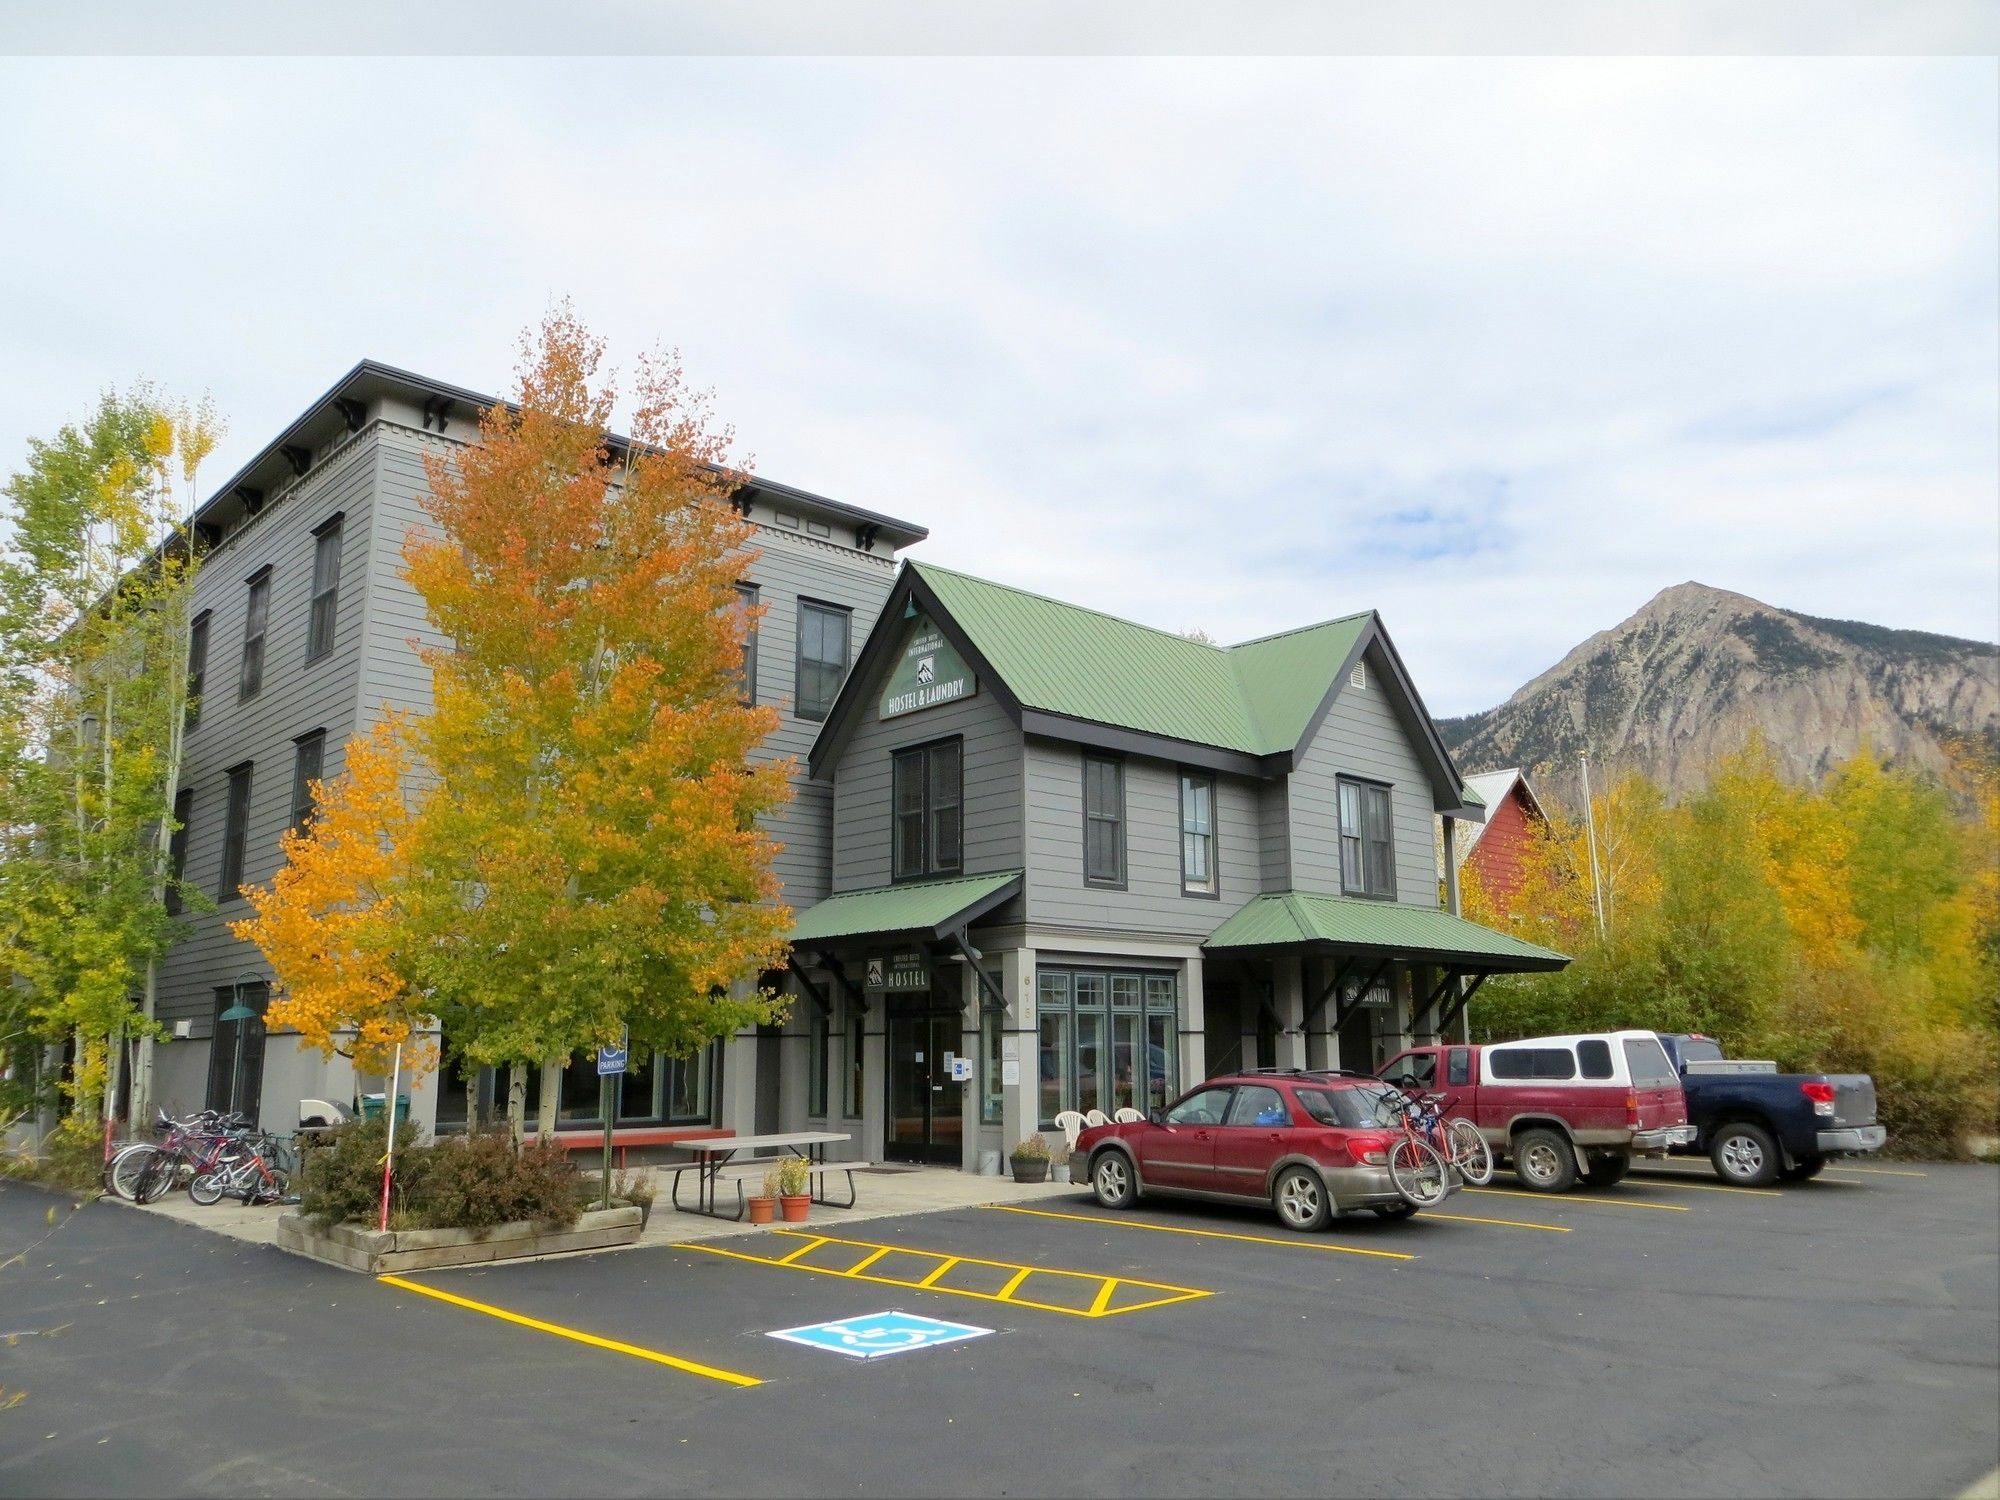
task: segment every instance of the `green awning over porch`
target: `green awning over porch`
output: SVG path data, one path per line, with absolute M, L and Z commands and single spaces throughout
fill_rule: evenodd
M 810 946 L 835 940 L 881 935 L 923 933 L 936 938 L 978 919 L 1021 892 L 1024 872 L 1011 870 L 997 873 L 901 884 L 832 896 L 799 914 L 789 940 L 795 945 Z
M 1567 956 L 1511 937 L 1438 909 L 1394 902 L 1337 897 L 1305 892 L 1281 892 L 1257 896 L 1217 928 L 1203 946 L 1217 953 L 1314 949 L 1408 959 L 1470 970 L 1522 972 L 1558 970 L 1570 961 Z

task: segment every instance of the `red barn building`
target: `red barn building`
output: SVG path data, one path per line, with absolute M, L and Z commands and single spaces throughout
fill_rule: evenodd
M 1547 819 L 1524 773 L 1517 768 L 1466 776 L 1466 782 L 1483 800 L 1489 812 L 1483 824 L 1461 823 L 1455 853 L 1462 877 L 1467 868 L 1476 871 L 1481 884 L 1500 909 L 1511 914 L 1513 900 L 1521 885 L 1525 844 L 1532 830 Z

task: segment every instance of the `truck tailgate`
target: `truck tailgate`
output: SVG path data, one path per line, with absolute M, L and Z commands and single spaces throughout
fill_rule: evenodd
M 1877 1106 L 1875 1086 L 1870 1075 L 1844 1075 L 1826 1075 L 1827 1081 L 1835 1086 L 1835 1110 L 1832 1124 L 1837 1128 L 1849 1128 L 1877 1124 Z

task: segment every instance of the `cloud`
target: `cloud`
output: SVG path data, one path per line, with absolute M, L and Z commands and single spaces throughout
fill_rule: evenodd
M 218 478 L 363 353 L 489 390 L 506 383 L 517 330 L 563 293 L 627 356 L 659 338 L 677 344 L 767 474 L 929 525 L 921 555 L 1157 623 L 1233 639 L 1378 606 L 1436 711 L 1482 708 L 1668 584 L 1692 577 L 1811 612 L 1992 638 L 2000 610 L 2000 298 L 1996 298 L 2000 107 L 1990 62 L 1941 60 L 1006 60 L 877 62 L 645 58 L 622 60 L 0 63 L 0 187 L 19 227 L 0 247 L 13 314 L 0 325 L 0 456 L 84 407 L 98 384 L 143 373 L 186 391 L 211 387 L 235 421 Z

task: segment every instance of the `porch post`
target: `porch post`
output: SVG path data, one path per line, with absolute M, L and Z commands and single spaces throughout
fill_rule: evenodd
M 1004 950 L 1000 955 L 1002 965 L 1001 986 L 1008 999 L 1008 1008 L 1001 1021 L 1002 1167 L 1014 1144 L 1040 1128 L 1039 1066 L 1035 1004 L 1036 956 L 1033 948 L 1022 947 Z M 1010 1062 L 1013 1069 L 1013 1082 L 1007 1081 Z
M 1206 1077 L 1206 1034 L 1203 962 L 1200 956 L 1192 956 L 1183 961 L 1181 984 L 1181 1006 L 1177 1025 L 1179 1045 L 1178 1078 L 1170 1080 L 1170 1096 L 1176 1096 Z
M 1265 1065 L 1289 1068 L 1303 1068 L 1307 1062 L 1304 1032 L 1305 1012 L 1301 955 L 1284 953 L 1273 960 L 1273 990 L 1272 1003 L 1279 1022 L 1275 1058 L 1259 1061 Z

